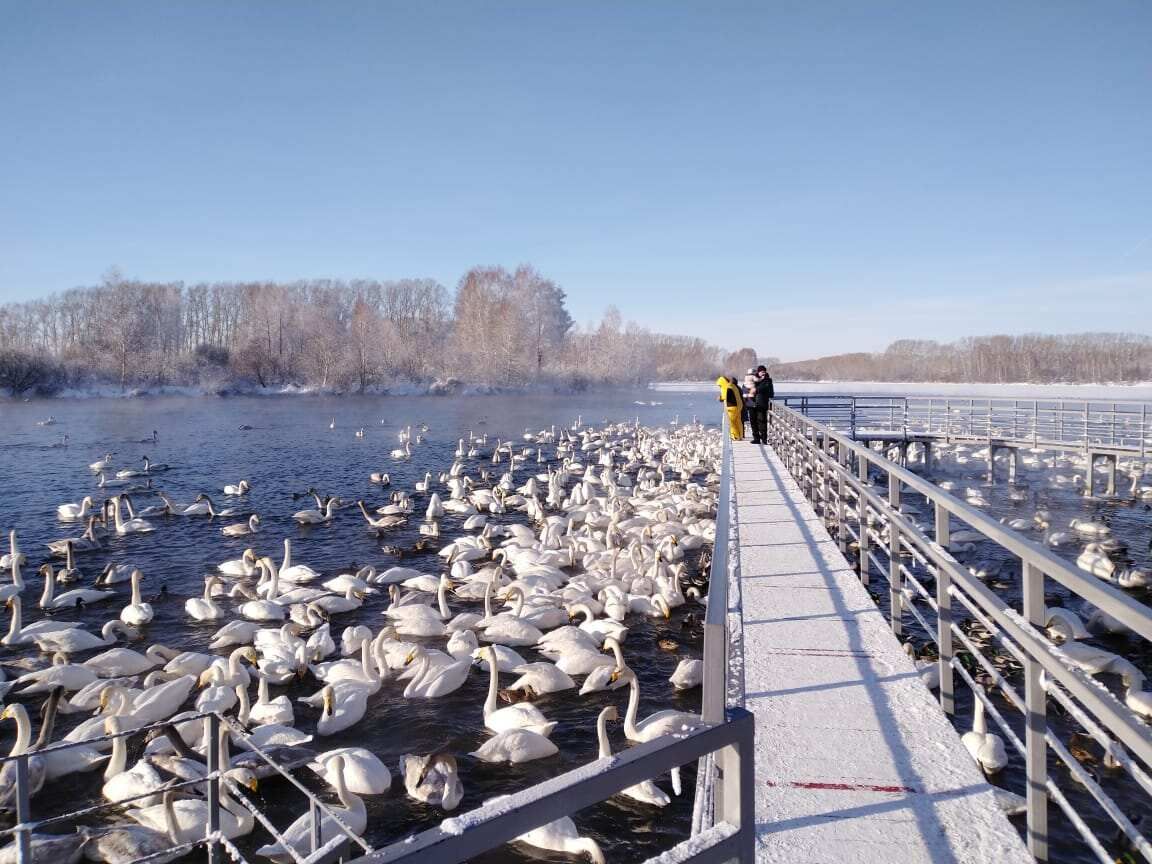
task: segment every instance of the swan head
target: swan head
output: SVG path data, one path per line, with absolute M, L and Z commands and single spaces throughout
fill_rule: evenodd
M 224 777 L 231 781 L 252 791 L 257 792 L 259 786 L 258 779 L 254 773 L 248 769 L 243 767 L 231 769 L 223 774 Z
M 614 705 L 609 705 L 602 710 L 601 714 L 605 720 L 611 721 L 615 721 L 619 719 L 619 715 L 617 707 Z

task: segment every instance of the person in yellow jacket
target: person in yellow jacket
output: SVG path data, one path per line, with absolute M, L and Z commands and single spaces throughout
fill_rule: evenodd
M 744 434 L 742 417 L 744 404 L 739 385 L 734 380 L 723 376 L 719 376 L 715 382 L 720 389 L 719 401 L 723 402 L 728 416 L 732 441 L 738 441 L 743 440 Z

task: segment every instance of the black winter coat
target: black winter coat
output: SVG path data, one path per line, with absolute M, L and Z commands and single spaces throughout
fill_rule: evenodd
M 774 395 L 774 387 L 773 382 L 770 376 L 766 376 L 765 378 L 756 380 L 754 398 L 750 400 L 752 407 L 760 409 L 766 409 L 770 407 L 770 403 Z

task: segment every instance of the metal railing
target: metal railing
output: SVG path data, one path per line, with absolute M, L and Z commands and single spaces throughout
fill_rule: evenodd
M 887 580 L 891 628 L 900 636 L 907 620 L 918 623 L 939 650 L 939 703 L 949 715 L 955 711 L 955 678 L 959 676 L 1025 762 L 1027 789 L 1027 840 L 1033 856 L 1047 861 L 1049 800 L 1056 804 L 1101 863 L 1114 860 L 1048 771 L 1049 755 L 1054 754 L 1143 858 L 1152 863 L 1152 846 L 1122 808 L 1081 765 L 1048 725 L 1048 704 L 1051 699 L 1102 747 L 1109 761 L 1127 773 L 1145 794 L 1152 795 L 1152 733 L 1136 714 L 1095 679 L 1074 665 L 1044 633 L 1047 622 L 1044 585 L 1049 578 L 1086 600 L 1145 640 L 1152 640 L 1152 611 L 1120 590 L 1089 575 L 937 486 L 833 429 L 777 401 L 770 414 L 770 439 L 794 478 L 831 527 L 843 553 L 856 544 L 861 577 L 866 585 L 874 572 Z M 967 524 L 1021 563 L 1023 578 L 1022 609 L 1016 609 L 980 581 L 949 552 L 953 520 Z M 1024 670 L 1023 696 L 953 618 L 955 604 L 971 615 Z M 1023 740 L 957 657 L 959 651 L 967 652 L 1026 722 Z M 922 496 L 934 512 L 933 536 L 916 526 L 901 508 L 909 494 Z
M 169 720 L 75 742 L 63 742 L 0 759 L 0 765 L 15 763 L 16 825 L 0 831 L 0 838 L 11 836 L 15 845 L 17 864 L 31 864 L 44 858 L 33 854 L 32 837 L 37 829 L 61 823 L 74 823 L 78 818 L 106 812 L 117 812 L 126 804 L 171 791 L 194 789 L 205 795 L 208 820 L 204 827 L 204 836 L 177 844 L 136 860 L 141 864 L 154 860 L 170 860 L 170 856 L 204 848 L 210 864 L 223 864 L 225 850 L 233 861 L 245 862 L 243 855 L 221 831 L 221 817 L 226 808 L 221 799 L 222 784 L 232 795 L 231 801 L 249 811 L 255 820 L 269 831 L 275 841 L 284 845 L 295 864 L 329 864 L 346 858 L 353 844 L 370 853 L 373 848 L 348 828 L 330 808 L 250 740 L 246 729 L 235 719 L 214 711 L 182 717 L 179 723 L 208 721 L 205 745 L 206 776 L 198 779 L 167 783 L 161 791 L 152 790 L 116 801 L 100 803 L 37 820 L 32 815 L 32 792 L 29 767 L 31 760 L 80 747 L 90 747 L 172 726 Z M 245 745 L 305 796 L 309 804 L 311 817 L 310 850 L 303 856 L 286 843 L 282 834 L 253 802 L 241 793 L 224 766 L 220 740 L 223 725 L 245 740 Z M 322 845 L 321 823 L 328 818 L 338 827 L 338 835 Z M 101 828 L 89 829 L 93 835 L 99 834 Z
M 1152 404 L 1135 401 L 1067 400 L 926 397 L 802 396 L 781 398 L 782 403 L 837 430 L 846 431 L 852 438 L 864 438 L 870 432 L 897 435 L 910 439 L 926 437 L 959 440 L 1016 442 L 1022 445 L 1116 453 L 1144 458 L 1152 456 Z

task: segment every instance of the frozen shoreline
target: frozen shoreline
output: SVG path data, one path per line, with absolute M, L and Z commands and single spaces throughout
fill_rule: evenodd
M 926 383 L 827 381 L 778 381 L 774 382 L 776 391 L 781 396 L 812 394 L 886 396 L 923 396 L 969 398 L 1048 399 L 1080 399 L 1152 402 L 1152 382 L 1129 384 L 1098 383 L 1094 384 L 964 383 Z M 662 382 L 650 384 L 652 390 L 670 392 L 702 392 L 715 388 L 713 382 Z

